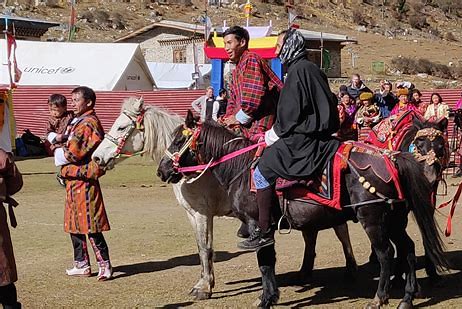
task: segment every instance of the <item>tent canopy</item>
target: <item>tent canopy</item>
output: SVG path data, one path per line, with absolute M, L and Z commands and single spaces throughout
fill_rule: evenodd
M 164 88 L 181 89 L 190 88 L 195 82 L 191 75 L 195 72 L 195 64 L 177 63 L 170 63 L 148 62 L 148 66 L 158 88 Z M 199 64 L 199 83 L 202 78 L 206 75 L 210 73 L 212 67 L 211 64 Z
M 99 91 L 110 90 L 152 90 L 155 84 L 138 44 L 122 43 L 117 44 L 111 43 L 71 43 L 27 41 L 17 40 L 16 57 L 18 66 L 22 73 L 18 86 L 72 86 L 85 85 Z M 0 85 L 9 85 L 9 79 L 5 40 L 0 40 L 0 57 L 1 61 L 0 72 Z

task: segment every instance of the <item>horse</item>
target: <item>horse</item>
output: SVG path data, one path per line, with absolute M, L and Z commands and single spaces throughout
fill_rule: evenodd
M 436 197 L 438 186 L 443 176 L 443 172 L 446 167 L 449 160 L 449 152 L 448 145 L 443 132 L 447 129 L 448 121 L 445 117 L 435 122 L 431 121 L 426 121 L 417 113 L 413 111 L 405 111 L 385 119 L 375 126 L 369 134 L 365 141 L 369 143 L 386 149 L 413 153 L 417 160 L 421 163 L 425 176 L 430 183 L 433 200 L 433 204 L 432 211 L 436 206 Z M 428 276 L 433 280 L 438 280 L 438 276 L 435 265 L 431 261 L 427 255 L 425 255 L 425 269 Z M 429 130 L 437 134 L 430 138 L 421 133 Z M 373 249 L 369 261 L 373 263 L 377 262 Z M 396 274 L 395 279 L 400 280 L 402 274 Z M 341 236 L 346 239 L 349 236 Z M 415 147 L 417 143 L 419 147 Z
M 172 115 L 156 106 L 145 106 L 141 98 L 130 97 L 124 100 L 121 109 L 121 113 L 115 121 L 111 128 L 93 154 L 92 159 L 104 169 L 112 169 L 116 163 L 128 157 L 141 154 L 149 157 L 158 163 L 172 141 L 175 129 L 185 121 L 178 116 Z M 185 210 L 194 231 L 197 244 L 201 267 L 201 274 L 198 281 L 191 290 L 190 294 L 200 300 L 207 299 L 211 297 L 215 282 L 215 278 L 213 266 L 213 220 L 214 216 L 235 216 L 231 207 L 232 201 L 225 190 L 217 181 L 211 172 L 207 172 L 194 182 L 183 179 L 173 184 L 173 191 L 178 202 Z M 305 240 L 305 252 L 300 274 L 301 279 L 305 281 L 309 278 L 313 268 L 315 243 L 317 231 L 306 230 L 302 232 Z M 344 224 L 334 228 L 336 234 L 341 241 L 347 263 L 347 273 L 353 273 L 357 268 L 349 238 L 347 225 Z M 245 220 L 251 227 L 253 218 L 249 217 Z M 205 195 L 203 188 L 217 188 L 213 191 L 207 191 Z
M 396 245 L 399 255 L 407 262 L 405 295 L 397 308 L 412 308 L 412 302 L 418 289 L 416 274 L 416 260 L 414 243 L 406 232 L 407 220 L 409 211 L 413 212 L 427 248 L 429 257 L 441 270 L 449 267 L 443 253 L 443 245 L 431 209 L 430 183 L 426 179 L 418 162 L 408 153 L 396 153 L 390 157 L 395 163 L 404 194 L 405 200 L 399 200 L 396 186 L 392 183 L 381 182 L 372 169 L 358 171 L 351 163 L 342 175 L 345 202 L 353 207 L 344 207 L 340 210 L 322 206 L 307 207 L 305 202 L 291 200 L 286 205 L 293 227 L 299 230 L 316 229 L 320 230 L 356 219 L 361 223 L 373 246 L 381 266 L 380 277 L 375 297 L 369 304 L 368 308 L 377 308 L 388 302 L 392 259 L 394 251 L 391 241 Z M 158 170 L 161 180 L 173 183 L 181 182 L 185 176 L 179 172 L 179 166 L 183 167 L 210 162 L 201 168 L 206 172 L 211 172 L 225 190 L 232 202 L 232 210 L 238 218 L 245 222 L 248 217 L 257 218 L 258 212 L 255 197 L 250 190 L 250 176 L 247 171 L 252 164 L 256 150 L 254 149 L 218 165 L 212 164 L 215 159 L 230 156 L 240 149 L 250 147 L 252 143 L 248 139 L 240 138 L 219 124 L 208 122 L 199 125 L 189 111 L 185 123 L 176 129 L 174 138 L 166 156 L 162 158 Z M 275 274 L 276 253 L 274 244 L 259 249 L 256 254 L 262 278 L 262 290 L 259 307 L 268 308 L 277 303 L 279 296 Z M 362 153 L 360 157 L 373 161 L 372 154 Z M 387 165 L 386 157 L 379 157 L 382 161 L 381 165 Z M 203 187 L 203 194 L 209 194 L 209 190 Z M 376 188 L 380 188 L 380 193 L 376 193 Z M 364 179 L 369 180 L 365 186 Z M 371 183 L 374 189 L 370 191 Z

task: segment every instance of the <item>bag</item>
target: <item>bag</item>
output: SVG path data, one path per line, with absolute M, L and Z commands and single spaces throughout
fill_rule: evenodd
M 23 143 L 27 153 L 26 157 L 27 156 L 39 156 L 46 155 L 46 152 L 45 147 L 40 137 L 37 136 L 32 133 L 29 129 L 25 129 L 25 132 L 22 134 L 21 139 Z

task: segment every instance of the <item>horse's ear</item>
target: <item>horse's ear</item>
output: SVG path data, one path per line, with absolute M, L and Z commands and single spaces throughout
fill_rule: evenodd
M 185 121 L 185 123 L 186 127 L 192 129 L 196 127 L 197 122 L 197 118 L 195 117 L 194 116 L 191 110 L 188 110 L 187 115 Z
M 436 123 L 437 127 L 440 131 L 444 132 L 448 126 L 448 119 L 444 117 L 442 118 Z
M 143 97 L 139 97 L 141 98 L 136 99 L 133 107 L 138 111 L 141 111 L 143 109 L 144 101 Z

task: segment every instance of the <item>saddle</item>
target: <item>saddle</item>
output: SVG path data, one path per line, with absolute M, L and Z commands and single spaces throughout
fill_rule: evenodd
M 320 205 L 340 210 L 347 203 L 342 198 L 342 192 L 345 188 L 343 184 L 343 177 L 345 172 L 349 169 L 355 169 L 359 175 L 365 174 L 370 171 L 374 176 L 366 181 L 370 185 L 362 184 L 365 189 L 372 193 L 376 192 L 381 183 L 388 184 L 393 183 L 396 190 L 396 194 L 400 200 L 403 196 L 397 170 L 392 160 L 392 156 L 398 152 L 392 152 L 359 142 L 347 141 L 349 142 L 342 143 L 322 173 L 310 180 L 304 180 L 290 181 L 282 179 L 278 179 L 276 186 L 276 190 L 284 199 L 302 201 L 308 204 Z
M 416 112 L 412 111 L 404 111 L 397 114 L 391 116 L 381 121 L 381 122 L 374 126 L 365 140 L 365 143 L 371 144 L 383 149 L 395 150 L 399 149 L 403 141 L 404 137 L 413 125 L 413 119 L 420 117 Z

